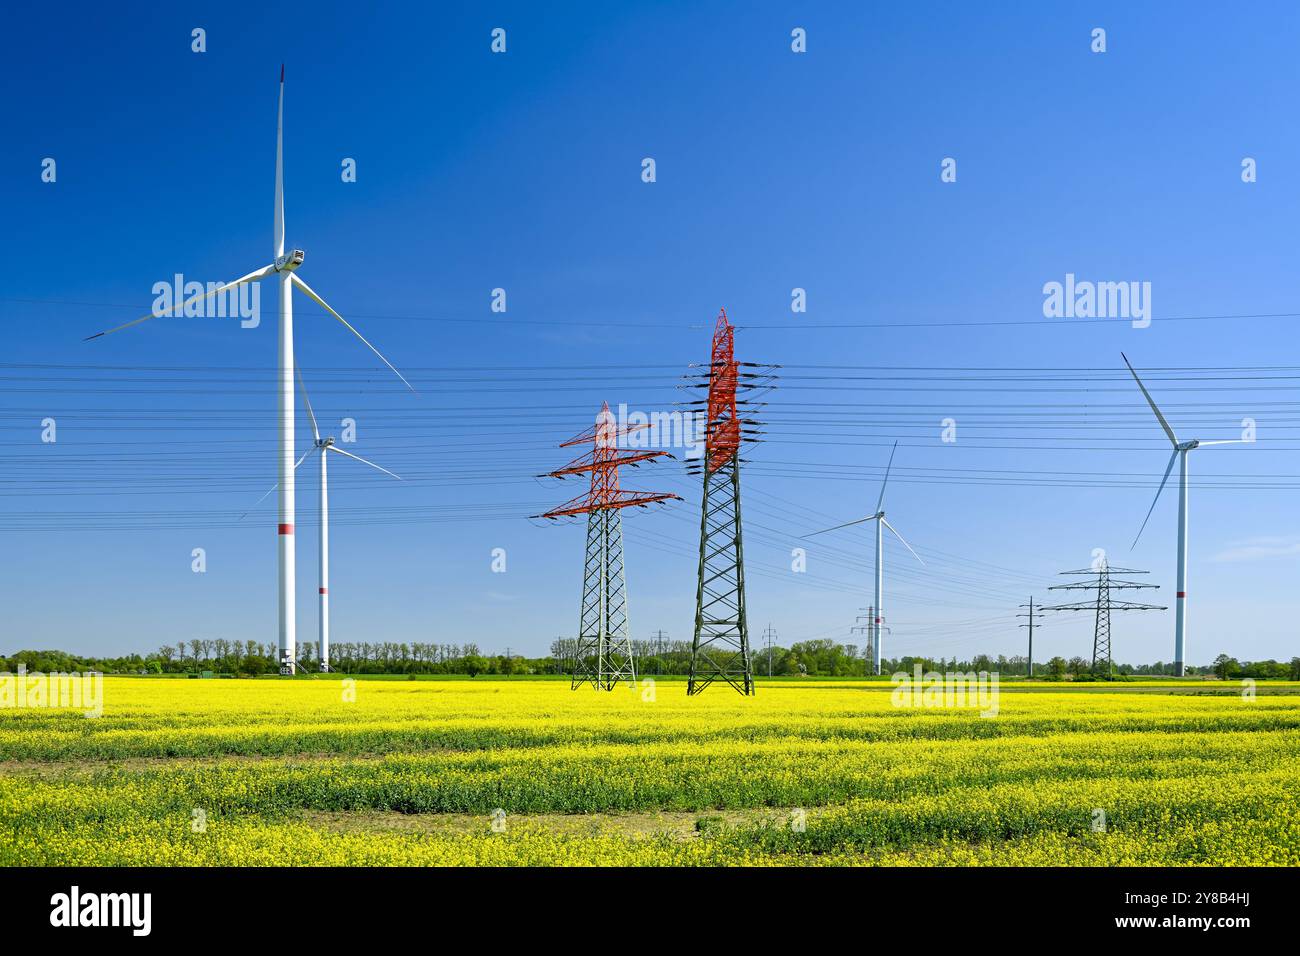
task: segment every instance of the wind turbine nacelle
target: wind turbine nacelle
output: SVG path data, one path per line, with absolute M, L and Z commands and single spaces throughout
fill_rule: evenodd
M 277 272 L 292 272 L 301 266 L 305 258 L 305 254 L 303 250 L 295 249 L 287 254 L 276 258 L 274 263 L 274 267 Z

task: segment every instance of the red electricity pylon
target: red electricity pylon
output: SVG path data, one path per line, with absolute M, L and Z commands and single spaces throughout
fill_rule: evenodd
M 771 389 L 772 371 L 740 373 L 739 367 L 762 368 L 751 363 L 737 363 L 734 354 L 734 329 L 723 309 L 714 327 L 709 372 L 695 387 L 708 387 L 707 398 L 698 403 L 706 406 L 705 449 L 702 464 L 703 490 L 696 613 L 688 696 L 699 693 L 716 680 L 724 680 L 747 697 L 754 693 L 745 598 L 739 467 L 742 461 L 739 453 L 742 442 L 757 441 L 754 420 L 739 418 L 737 390 Z M 752 401 L 740 400 L 739 405 L 753 407 Z
M 592 450 L 548 475 L 558 478 L 590 472 L 590 490 L 538 517 L 555 519 L 587 514 L 587 538 L 579 632 L 572 658 L 572 689 L 590 681 L 596 689 L 610 689 L 621 680 L 636 681 L 635 668 L 628 619 L 621 522 L 623 508 L 679 499 L 676 494 L 629 491 L 619 488 L 618 468 L 669 455 L 664 451 L 619 450 L 619 440 L 649 425 L 619 426 L 605 402 L 594 426 L 560 446 L 593 444 Z
M 715 472 L 738 453 L 741 440 L 741 429 L 736 407 L 736 389 L 738 381 L 738 365 L 734 357 L 734 328 L 727 319 L 726 312 L 722 308 L 713 332 L 707 407 L 706 446 L 706 463 L 709 473 Z
M 618 468 L 669 455 L 666 451 L 619 451 L 619 440 L 636 431 L 647 428 L 648 424 L 619 426 L 605 401 L 592 427 L 560 445 L 564 447 L 593 443 L 593 449 L 562 468 L 549 473 L 548 477 L 560 478 L 589 472 L 591 476 L 589 491 L 539 516 L 553 519 L 604 510 L 646 505 L 665 500 L 681 500 L 676 494 L 627 491 L 619 488 Z

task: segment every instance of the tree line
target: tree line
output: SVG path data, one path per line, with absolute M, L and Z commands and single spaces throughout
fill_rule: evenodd
M 74 655 L 58 650 L 22 650 L 8 657 L 0 656 L 0 670 L 15 672 L 21 664 L 29 672 L 51 672 L 96 671 L 113 674 L 192 674 L 215 673 L 254 676 L 279 673 L 276 646 L 253 641 L 203 640 L 197 639 L 163 646 L 151 653 L 108 657 Z M 338 642 L 330 646 L 331 669 L 338 672 L 364 674 L 528 674 L 561 672 L 550 658 L 530 659 L 511 654 L 483 654 L 477 645 L 379 642 Z M 320 670 L 317 642 L 298 642 L 298 669 L 308 672 Z
M 571 672 L 578 641 L 558 638 L 544 657 L 528 657 L 512 653 L 484 653 L 476 643 L 452 644 L 377 642 L 339 642 L 331 645 L 331 670 L 359 674 L 557 675 Z M 119 674 L 201 674 L 206 672 L 253 676 L 278 673 L 275 645 L 249 641 L 195 639 L 162 646 L 152 653 L 109 657 L 79 656 L 56 650 L 24 650 L 0 659 L 0 670 L 13 673 L 22 666 L 29 672 L 96 671 Z M 871 673 L 871 661 L 854 645 L 821 639 L 752 649 L 752 665 L 755 676 L 866 677 Z M 977 654 L 967 659 L 915 656 L 882 659 L 882 673 L 912 672 L 918 664 L 926 672 L 996 672 L 1003 676 L 1027 676 L 1028 660 L 1023 656 Z M 691 642 L 660 639 L 632 641 L 638 674 L 646 676 L 686 675 L 690 672 Z M 1300 680 L 1300 656 L 1285 663 L 1272 660 L 1244 663 L 1222 653 L 1209 666 L 1185 668 L 1189 676 L 1213 675 L 1225 680 L 1246 678 Z M 1068 659 L 1058 656 L 1034 664 L 1034 678 L 1046 680 L 1095 680 L 1090 661 L 1078 656 Z M 1173 676 L 1174 663 L 1158 661 L 1150 664 L 1115 664 L 1112 670 L 1116 677 Z M 310 672 L 320 669 L 317 642 L 299 642 L 299 669 Z
M 839 643 L 829 638 L 792 643 L 789 647 L 751 647 L 752 668 L 756 676 L 866 677 L 872 674 L 872 662 L 856 645 Z M 918 664 L 926 672 L 996 672 L 1003 676 L 1028 676 L 1029 659 L 1022 655 L 990 655 L 981 653 L 966 659 L 922 656 L 882 657 L 881 674 L 912 673 Z M 692 642 L 660 640 L 632 641 L 639 675 L 689 675 Z M 1046 680 L 1098 680 L 1089 659 L 1079 656 L 1067 659 L 1059 656 L 1034 663 L 1034 677 Z M 1258 677 L 1300 680 L 1300 656 L 1285 664 L 1274 661 L 1258 662 L 1227 677 Z M 1119 677 L 1174 676 L 1175 663 L 1159 661 L 1147 664 L 1114 663 L 1112 673 Z M 551 643 L 551 661 L 571 661 L 578 647 L 574 639 L 561 639 Z M 1224 676 L 1217 662 L 1205 667 L 1187 666 L 1184 673 L 1190 676 L 1209 675 Z

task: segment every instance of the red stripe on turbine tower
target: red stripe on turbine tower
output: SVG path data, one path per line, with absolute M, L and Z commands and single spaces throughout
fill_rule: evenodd
M 281 535 L 292 535 L 294 532 L 294 524 L 282 523 L 278 525 L 278 533 Z

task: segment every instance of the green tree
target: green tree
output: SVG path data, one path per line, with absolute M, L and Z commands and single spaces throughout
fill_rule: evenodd
M 1220 654 L 1215 659 L 1213 663 L 1214 673 L 1222 680 L 1226 680 L 1240 671 L 1241 667 L 1238 661 L 1225 654 Z

